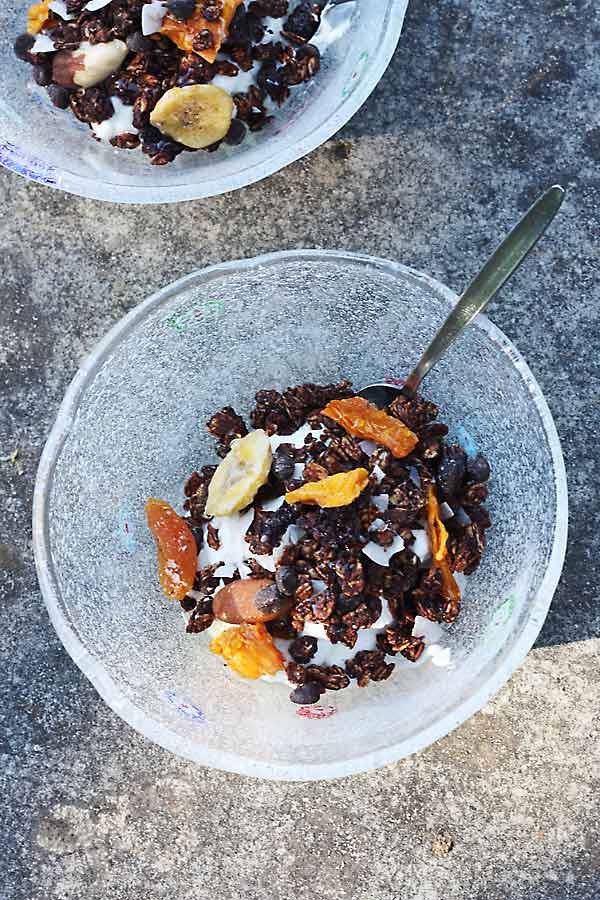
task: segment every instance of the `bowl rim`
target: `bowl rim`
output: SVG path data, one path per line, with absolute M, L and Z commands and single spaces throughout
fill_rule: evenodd
M 450 711 L 415 737 L 399 740 L 384 748 L 354 756 L 341 762 L 316 764 L 268 763 L 226 752 L 190 746 L 185 740 L 151 718 L 127 698 L 102 665 L 82 644 L 58 603 L 59 591 L 53 576 L 48 528 L 48 501 L 55 466 L 87 387 L 123 336 L 155 309 L 194 283 L 232 272 L 294 260 L 334 260 L 338 262 L 361 263 L 384 268 L 389 273 L 413 277 L 454 304 L 458 298 L 455 293 L 432 277 L 402 264 L 368 254 L 345 251 L 305 249 L 278 251 L 250 258 L 219 263 L 190 273 L 149 296 L 112 326 L 82 363 L 66 392 L 40 458 L 34 489 L 32 522 L 34 555 L 41 592 L 51 620 L 66 650 L 109 707 L 134 728 L 166 749 L 202 765 L 240 774 L 272 780 L 308 781 L 338 778 L 368 771 L 412 755 L 448 734 L 478 711 L 506 682 L 523 661 L 541 630 L 561 574 L 567 545 L 568 503 L 566 472 L 558 434 L 549 408 L 536 380 L 515 345 L 483 314 L 478 316 L 476 326 L 481 327 L 517 369 L 536 407 L 546 434 L 553 462 L 557 512 L 551 553 L 527 623 L 511 647 L 487 679 L 466 699 L 458 700 Z
M 383 38 L 370 66 L 370 77 L 363 80 L 308 134 L 301 134 L 292 142 L 282 143 L 256 164 L 246 166 L 237 172 L 225 177 L 205 177 L 199 182 L 147 187 L 140 184 L 132 185 L 117 184 L 103 178 L 89 179 L 61 167 L 31 157 L 26 147 L 21 148 L 0 139 L 0 165 L 30 180 L 86 198 L 108 202 L 128 204 L 145 204 L 174 203 L 213 197 L 259 182 L 313 151 L 343 127 L 361 107 L 380 81 L 398 45 L 409 0 L 390 0 L 383 26 Z

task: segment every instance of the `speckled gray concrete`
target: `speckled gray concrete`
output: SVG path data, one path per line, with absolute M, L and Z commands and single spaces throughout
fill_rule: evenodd
M 0 537 L 0 899 L 5 900 L 92 900 L 308 898 L 399 900 L 591 900 L 600 896 L 599 760 L 600 614 L 597 602 L 598 523 L 592 499 L 598 479 L 598 209 L 600 205 L 599 15 L 592 0 L 440 0 L 431 4 L 414 0 L 399 50 L 377 91 L 341 135 L 301 162 L 241 193 L 177 207 L 121 208 L 62 196 L 2 172 L 3 299 L 0 311 L 0 369 L 4 399 L 0 412 L 0 456 L 20 447 L 24 474 L 2 462 Z M 42 605 L 33 568 L 30 537 L 31 485 L 41 447 L 67 384 L 83 355 L 115 320 L 151 291 L 198 266 L 284 247 L 335 247 L 365 250 L 413 264 L 457 288 L 539 190 L 557 178 L 570 189 L 560 221 L 490 313 L 525 354 L 548 397 L 562 438 L 569 474 L 572 509 L 571 543 L 565 573 L 541 637 L 524 665 L 489 706 L 462 728 L 415 758 L 348 781 L 307 785 L 262 783 L 195 768 L 146 743 L 106 707 L 62 649 Z M 431 851 L 437 832 L 451 834 L 455 848 L 441 858 Z

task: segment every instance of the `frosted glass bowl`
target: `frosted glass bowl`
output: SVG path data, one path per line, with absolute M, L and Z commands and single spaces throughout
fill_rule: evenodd
M 187 636 L 179 607 L 163 597 L 157 583 L 155 546 L 145 526 L 143 506 L 147 496 L 160 496 L 181 508 L 183 481 L 193 469 L 213 458 L 213 443 L 201 426 L 213 411 L 228 403 L 247 414 L 257 388 L 281 388 L 308 380 L 328 382 L 350 377 L 357 386 L 406 373 L 456 297 L 429 277 L 389 261 L 340 252 L 297 251 L 217 265 L 185 277 L 144 301 L 111 330 L 83 365 L 69 388 L 41 459 L 34 497 L 34 546 L 41 588 L 52 620 L 69 653 L 114 711 L 148 738 L 197 763 L 266 778 L 311 779 L 338 777 L 389 763 L 429 745 L 472 715 L 502 686 L 530 649 L 544 621 L 563 563 L 567 530 L 567 494 L 563 461 L 555 428 L 539 387 L 515 347 L 482 316 L 427 379 L 426 394 L 438 402 L 455 435 L 490 458 L 493 474 L 490 509 L 494 524 L 481 568 L 467 582 L 461 617 L 446 633 L 455 666 L 449 671 L 430 664 L 404 668 L 382 684 L 324 695 L 318 720 L 300 715 L 285 686 L 241 680 L 208 651 L 206 635 Z
M 21 0 L 4 0 L 0 5 L 0 164 L 34 181 L 89 198 L 126 203 L 162 203 L 209 197 L 257 182 L 313 150 L 340 129 L 357 111 L 380 80 L 398 43 L 408 0 L 358 0 L 351 29 L 327 49 L 319 75 L 307 85 L 296 90 L 267 128 L 235 147 L 222 146 L 216 153 L 184 153 L 165 167 L 153 166 L 141 151 L 118 151 L 94 141 L 87 126 L 77 121 L 72 114 L 52 107 L 45 89 L 34 84 L 29 66 L 15 59 L 12 46 L 17 35 L 25 30 L 26 7 Z

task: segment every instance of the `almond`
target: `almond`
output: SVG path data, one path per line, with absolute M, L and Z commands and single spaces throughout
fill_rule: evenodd
M 239 624 L 246 623 L 253 624 L 265 622 L 279 618 L 287 612 L 292 604 L 294 599 L 280 595 L 274 583 L 268 579 L 244 579 L 234 581 L 218 590 L 213 599 L 213 612 L 216 618 L 230 624 Z
M 77 50 L 69 51 L 60 51 L 53 59 L 53 82 L 66 87 L 78 87 L 88 88 L 97 84 L 119 69 L 128 52 L 126 44 L 118 39 L 107 43 L 93 44 L 82 42 Z

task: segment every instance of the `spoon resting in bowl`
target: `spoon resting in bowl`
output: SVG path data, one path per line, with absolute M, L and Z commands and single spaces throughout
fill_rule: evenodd
M 422 355 L 419 361 L 402 386 L 398 386 L 385 383 L 375 383 L 361 389 L 358 395 L 379 407 L 386 407 L 400 393 L 410 398 L 414 397 L 423 379 L 465 329 L 484 308 L 510 278 L 548 228 L 561 206 L 565 196 L 565 189 L 556 184 L 541 195 L 495 251 L 468 286 Z

